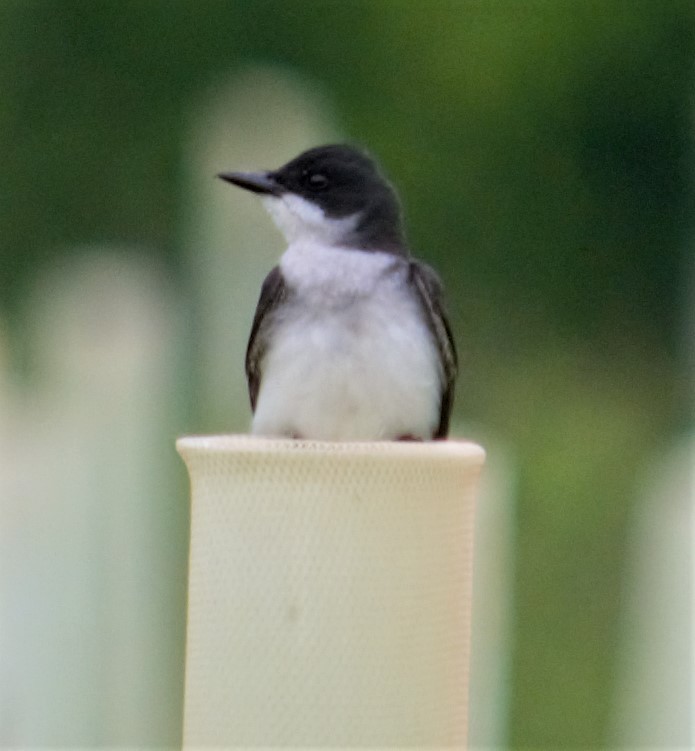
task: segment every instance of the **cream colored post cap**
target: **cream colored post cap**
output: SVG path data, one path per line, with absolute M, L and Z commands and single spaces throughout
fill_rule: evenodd
M 470 617 L 473 503 L 485 451 L 470 442 L 423 442 L 336 443 L 280 440 L 246 436 L 184 437 L 176 443 L 191 476 L 191 534 L 184 728 L 184 746 L 254 747 L 263 746 L 316 747 L 465 746 Z

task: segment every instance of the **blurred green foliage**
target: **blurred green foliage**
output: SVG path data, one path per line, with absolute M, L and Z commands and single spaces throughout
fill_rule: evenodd
M 510 0 L 316 2 L 200 0 L 4 0 L 0 6 L 0 298 L 12 318 L 36 269 L 74 243 L 113 241 L 154 248 L 179 278 L 184 191 L 180 159 L 193 99 L 202 88 L 241 65 L 256 61 L 292 66 L 326 93 L 347 133 L 377 154 L 401 190 L 415 253 L 437 266 L 445 280 L 464 367 L 457 407 L 459 417 L 485 426 L 511 443 L 519 459 L 516 590 L 510 743 L 515 746 L 584 746 L 604 744 L 611 705 L 625 524 L 644 463 L 684 421 L 683 361 L 679 348 L 679 315 L 685 292 L 681 283 L 691 245 L 692 110 L 694 5 L 676 0 Z

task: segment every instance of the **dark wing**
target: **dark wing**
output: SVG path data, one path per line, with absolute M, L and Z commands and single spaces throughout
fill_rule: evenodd
M 442 392 L 439 424 L 433 438 L 444 438 L 448 435 L 449 424 L 454 398 L 454 390 L 458 369 L 458 359 L 454 339 L 442 302 L 442 285 L 437 275 L 429 266 L 417 261 L 410 261 L 408 281 L 420 301 L 430 330 L 434 338 L 439 355 L 442 372 Z
M 276 266 L 268 274 L 263 283 L 252 326 L 247 347 L 245 365 L 250 400 L 252 411 L 255 411 L 257 398 L 261 380 L 261 365 L 268 343 L 268 326 L 278 305 L 286 298 L 287 290 L 280 268 Z

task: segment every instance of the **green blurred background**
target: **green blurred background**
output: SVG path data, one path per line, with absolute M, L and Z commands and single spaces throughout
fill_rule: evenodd
M 511 664 L 506 734 L 510 747 L 581 747 L 606 745 L 613 711 L 627 532 L 638 482 L 646 466 L 691 427 L 687 301 L 692 248 L 693 3 L 674 0 L 507 0 L 320 2 L 189 0 L 3 0 L 0 6 L 0 291 L 13 379 L 25 384 L 40 378 L 28 344 L 27 291 L 44 268 L 67 262 L 73 247 L 94 244 L 141 247 L 168 281 L 184 318 L 197 307 L 185 253 L 184 220 L 190 210 L 183 156 L 194 104 L 212 84 L 255 62 L 286 68 L 318 91 L 347 139 L 369 147 L 401 190 L 413 252 L 440 269 L 463 364 L 455 411 L 458 422 L 502 442 L 515 457 L 515 494 Z M 194 311 L 177 364 L 179 402 L 169 428 L 171 435 L 221 428 L 226 418 L 198 408 Z M 185 513 L 176 511 L 176 543 L 185 545 Z

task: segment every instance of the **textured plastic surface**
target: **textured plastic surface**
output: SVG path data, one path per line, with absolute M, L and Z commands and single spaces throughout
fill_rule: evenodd
M 184 726 L 184 747 L 323 746 L 465 746 L 474 496 L 485 453 L 477 445 L 462 442 L 412 443 L 324 443 L 266 439 L 247 436 L 181 438 L 176 445 L 189 468 L 192 490 L 191 534 Z

